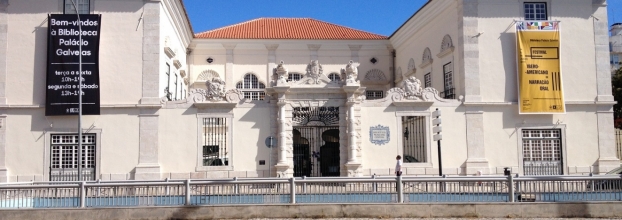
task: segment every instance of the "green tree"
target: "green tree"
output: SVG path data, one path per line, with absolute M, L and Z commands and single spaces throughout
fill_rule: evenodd
M 618 128 L 622 128 L 622 67 L 615 71 L 615 72 L 612 77 L 612 95 L 614 96 L 614 100 L 618 102 L 614 106 L 614 113 L 615 127 Z

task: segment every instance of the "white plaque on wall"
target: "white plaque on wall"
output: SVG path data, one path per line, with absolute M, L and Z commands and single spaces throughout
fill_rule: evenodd
M 383 145 L 389 142 L 390 140 L 390 131 L 388 126 L 376 125 L 378 126 L 374 126 L 370 127 L 370 141 L 374 144 L 379 145 Z

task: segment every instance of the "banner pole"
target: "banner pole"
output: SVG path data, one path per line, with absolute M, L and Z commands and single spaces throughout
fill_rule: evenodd
M 79 181 L 82 181 L 82 138 L 81 120 L 82 118 L 82 37 L 81 24 L 80 17 L 77 5 L 76 5 L 74 0 L 71 0 L 73 5 L 76 12 L 78 22 L 79 32 L 79 44 L 78 42 L 79 50 L 79 83 L 78 88 L 79 86 L 78 99 L 79 110 L 78 117 L 78 177 Z

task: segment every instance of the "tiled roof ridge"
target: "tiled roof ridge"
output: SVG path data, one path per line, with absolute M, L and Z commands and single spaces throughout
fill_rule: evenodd
M 389 39 L 389 37 L 382 35 L 362 30 L 328 22 L 308 17 L 293 17 L 295 18 L 287 17 L 261 17 L 235 24 L 230 25 L 210 30 L 194 34 L 196 38 L 202 38 L 201 35 L 206 35 L 220 31 L 228 29 L 234 28 L 245 25 L 260 21 L 267 21 L 271 20 L 275 21 L 282 20 L 286 20 L 295 21 L 293 20 L 303 21 L 305 20 L 311 22 L 316 22 L 324 25 L 336 27 L 346 29 L 364 34 L 371 35 L 375 38 L 380 39 Z

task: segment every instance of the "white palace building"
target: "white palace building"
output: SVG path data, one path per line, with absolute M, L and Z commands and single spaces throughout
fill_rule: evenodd
M 620 166 L 615 144 L 607 15 L 607 1 L 600 0 L 430 0 L 390 36 L 383 36 L 308 18 L 261 18 L 200 33 L 194 33 L 181 0 L 75 0 L 82 18 L 82 32 L 75 23 L 60 20 L 63 14 L 77 14 L 70 0 L 0 0 L 0 182 L 76 180 L 79 163 L 85 179 L 117 180 L 258 177 L 394 175 L 396 154 L 404 158 L 404 176 L 462 175 L 502 175 L 506 166 L 515 175 L 573 175 L 602 174 Z M 528 102 L 520 102 L 519 65 L 523 60 L 517 46 L 518 24 L 527 24 L 544 29 L 549 22 L 559 28 L 559 46 L 542 49 L 545 55 L 559 61 L 560 69 L 550 78 L 542 69 L 547 81 L 532 81 L 538 84 L 556 83 L 550 90 L 562 91 L 563 103 L 547 107 L 564 111 L 527 114 L 518 110 Z M 82 115 L 82 150 L 79 154 L 77 107 L 68 107 L 54 114 L 50 109 L 70 103 L 55 102 L 66 97 L 78 97 L 78 71 L 50 71 L 61 66 L 78 69 L 76 62 L 60 63 L 53 60 L 64 55 L 77 59 L 82 54 L 84 69 L 98 63 L 98 81 L 94 82 L 89 68 L 83 92 L 86 102 L 96 113 Z M 437 108 L 441 114 L 441 156 L 438 150 Z M 80 43 L 79 36 L 89 37 L 86 43 Z M 532 48 L 532 58 L 540 51 Z M 91 39 L 99 38 L 99 47 Z

